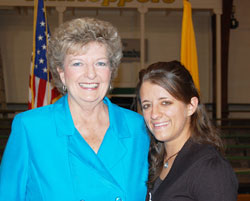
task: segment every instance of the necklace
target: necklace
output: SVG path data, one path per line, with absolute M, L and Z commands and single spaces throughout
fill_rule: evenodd
M 168 161 L 179 153 L 180 149 L 178 152 L 169 157 L 166 161 L 166 163 L 165 161 L 163 166 L 164 168 L 168 168 Z

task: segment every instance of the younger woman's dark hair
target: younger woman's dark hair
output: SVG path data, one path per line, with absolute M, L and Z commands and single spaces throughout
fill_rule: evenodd
M 140 89 L 144 81 L 149 81 L 162 87 L 175 98 L 180 101 L 186 104 L 190 103 L 192 97 L 198 97 L 198 105 L 196 110 L 191 117 L 190 125 L 191 133 L 191 140 L 197 143 L 204 144 L 210 144 L 214 146 L 217 150 L 222 151 L 223 145 L 219 133 L 210 120 L 204 107 L 201 103 L 199 93 L 195 86 L 191 75 L 187 69 L 178 61 L 172 61 L 168 62 L 159 62 L 152 64 L 147 68 L 140 71 L 139 76 L 139 82 L 137 86 L 137 97 L 141 106 Z M 149 162 L 149 169 L 148 186 L 150 189 L 153 188 L 154 183 L 160 174 L 162 170 L 163 165 L 163 161 L 167 154 L 165 151 L 163 142 L 157 141 L 154 137 L 149 130 L 150 138 L 151 138 L 149 154 L 148 156 Z

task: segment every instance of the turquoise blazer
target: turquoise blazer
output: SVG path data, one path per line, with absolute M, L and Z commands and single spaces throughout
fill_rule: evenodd
M 146 196 L 146 185 L 148 170 L 148 164 L 147 159 L 149 144 L 149 140 L 143 118 L 139 114 L 112 104 L 108 98 L 104 98 L 104 103 L 108 106 L 110 122 L 110 126 L 107 131 L 97 154 L 91 148 L 81 136 L 74 126 L 66 95 L 54 104 L 21 113 L 16 116 L 13 121 L 11 134 L 5 149 L 0 168 L 0 201 L 113 201 L 144 201 Z

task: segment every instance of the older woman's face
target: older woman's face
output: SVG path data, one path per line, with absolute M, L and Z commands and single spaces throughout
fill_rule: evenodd
M 65 85 L 67 89 L 69 96 L 69 104 L 96 104 L 100 102 L 104 97 L 108 89 L 110 81 L 111 75 L 110 65 L 107 56 L 107 52 L 106 47 L 102 44 L 96 42 L 92 42 L 84 46 L 81 51 L 80 49 L 78 54 L 70 54 L 66 55 L 64 63 L 64 70 L 58 70 L 62 81 Z

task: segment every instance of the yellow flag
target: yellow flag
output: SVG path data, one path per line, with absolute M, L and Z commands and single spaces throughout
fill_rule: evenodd
M 183 7 L 184 5 L 183 12 L 182 28 L 181 49 L 181 63 L 188 69 L 192 76 L 196 87 L 200 92 L 199 76 L 198 67 L 198 62 L 196 44 L 194 30 L 192 20 L 192 13 L 191 4 L 187 0 L 183 0 Z

